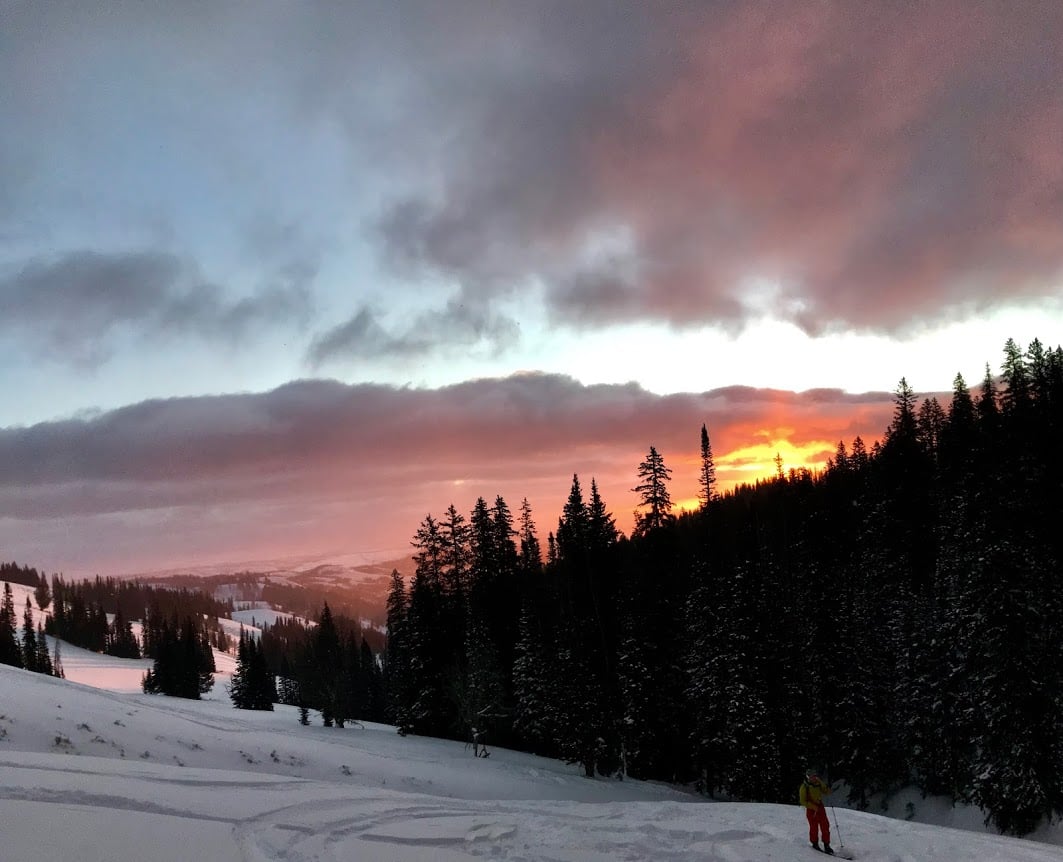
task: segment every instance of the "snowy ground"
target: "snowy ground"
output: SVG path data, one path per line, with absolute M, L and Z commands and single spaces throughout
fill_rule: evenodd
M 583 778 L 576 767 L 496 747 L 488 759 L 478 759 L 461 743 L 395 735 L 393 728 L 377 725 L 341 729 L 299 726 L 294 708 L 259 714 L 232 709 L 224 688 L 232 660 L 219 657 L 219 683 L 203 702 L 139 694 L 139 681 L 147 662 L 128 662 L 63 646 L 67 681 L 0 666 L 0 859 L 4 862 L 173 862 L 191 860 L 218 862 L 407 862 L 489 859 L 505 862 L 692 862 L 775 862 L 821 858 L 808 849 L 804 816 L 797 806 L 710 803 L 661 784 Z M 1046 830 L 1040 843 L 914 823 L 837 808 L 835 843 L 872 862 L 1063 862 L 1058 831 Z

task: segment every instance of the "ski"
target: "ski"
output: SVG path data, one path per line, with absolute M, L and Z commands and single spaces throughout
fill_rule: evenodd
M 852 860 L 856 858 L 848 848 L 834 848 L 830 854 L 828 852 L 819 847 L 815 847 L 810 845 L 811 849 L 823 855 L 833 856 L 839 859 Z
M 854 860 L 855 858 L 851 851 L 846 848 L 837 848 L 830 854 L 820 848 L 816 851 L 824 855 L 830 855 L 839 859 L 850 860 Z

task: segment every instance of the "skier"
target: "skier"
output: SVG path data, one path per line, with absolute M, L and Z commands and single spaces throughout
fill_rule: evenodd
M 830 825 L 823 799 L 832 789 L 825 785 L 815 771 L 811 770 L 806 773 L 805 779 L 799 790 L 799 802 L 806 810 L 806 816 L 809 826 L 809 839 L 813 848 L 829 855 L 835 854 L 830 845 Z M 821 832 L 823 843 L 822 849 L 818 840 Z

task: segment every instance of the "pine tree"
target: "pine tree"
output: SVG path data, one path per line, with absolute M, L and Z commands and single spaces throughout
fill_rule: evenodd
M 485 623 L 474 618 L 466 628 L 466 673 L 456 694 L 465 735 L 468 739 L 475 729 L 486 733 L 492 730 L 505 716 L 505 695 L 503 674 L 495 648 Z
M 443 590 L 459 604 L 463 601 L 468 588 L 470 561 L 470 551 L 469 547 L 471 528 L 452 503 L 447 510 L 445 519 L 438 525 L 438 540 L 440 547 L 440 577 Z M 479 502 L 483 503 L 482 497 Z
M 638 514 L 635 530 L 636 534 L 642 535 L 666 525 L 672 517 L 671 512 L 673 506 L 667 486 L 671 478 L 671 470 L 666 467 L 662 457 L 652 445 L 645 460 L 639 464 L 638 475 L 641 481 L 631 490 L 640 496 L 640 507 L 648 510 Z
M 132 624 L 124 615 L 120 606 L 116 610 L 113 622 L 109 627 L 106 642 L 106 652 L 110 655 L 123 658 L 139 659 L 141 654 L 139 645 L 132 630 Z
M 321 711 L 323 726 L 343 728 L 346 717 L 348 672 L 339 634 L 331 611 L 326 601 L 320 614 L 309 645 L 309 685 L 310 703 Z
M 1063 768 L 1063 677 L 1056 659 L 1061 649 L 1058 620 L 1062 612 L 1058 590 L 1044 588 L 1044 578 L 1051 571 L 1029 546 L 1022 546 L 1003 535 L 982 548 L 973 570 L 965 606 L 970 630 L 967 666 L 975 723 L 972 799 L 1001 832 L 1022 835 L 1032 831 L 1043 819 L 1063 814 L 1063 788 L 1058 780 Z
M 588 549 L 592 555 L 600 555 L 617 542 L 619 534 L 613 516 L 608 511 L 598 489 L 596 481 L 592 476 L 590 500 L 587 507 L 587 533 Z
M 153 667 L 145 673 L 141 686 L 145 693 L 167 695 L 197 700 L 213 686 L 214 661 L 205 633 L 201 633 L 194 620 L 190 616 L 180 623 L 175 615 L 168 621 L 163 621 L 155 646 L 156 652 Z
M 37 626 L 36 641 L 37 654 L 36 655 L 36 670 L 40 673 L 52 676 L 56 675 L 54 667 L 48 647 L 47 640 L 42 623 L 38 622 Z
M 237 651 L 237 663 L 228 690 L 235 709 L 249 709 L 248 684 L 247 634 L 241 623 Z
M 706 508 L 715 495 L 716 477 L 716 472 L 710 440 L 706 425 L 704 423 L 701 428 L 701 439 L 700 446 L 701 464 L 699 476 L 699 498 L 702 509 Z
M 556 537 L 555 553 L 558 559 L 571 559 L 581 557 L 586 551 L 589 526 L 589 518 L 578 476 L 574 474 L 570 492 L 559 521 Z
M 38 652 L 30 598 L 27 595 L 25 606 L 23 621 L 22 646 L 22 666 L 28 670 L 35 672 L 40 672 L 37 664 Z
M 544 623 L 540 615 L 534 612 L 531 597 L 525 599 L 519 622 L 519 634 L 513 671 L 515 695 L 514 729 L 519 739 L 535 753 L 546 756 L 556 756 L 560 731 L 557 710 L 556 675 L 553 671 L 545 645 Z
M 5 580 L 2 605 L 0 603 L 0 664 L 5 664 L 17 667 L 23 667 L 22 653 L 17 635 L 13 595 L 10 583 Z
M 42 575 L 36 588 L 34 594 L 38 606 L 41 611 L 46 610 L 52 601 L 52 597 L 47 578 Z
M 264 653 L 255 638 L 247 633 L 241 625 L 237 653 L 237 665 L 229 689 L 229 693 L 235 708 L 248 710 L 271 711 L 277 698 L 276 686 L 274 676 L 267 666 Z
M 586 777 L 593 777 L 597 768 L 608 758 L 605 695 L 594 669 L 593 651 L 580 641 L 577 630 L 566 628 L 557 656 L 558 672 L 557 730 L 559 735 L 554 746 L 562 759 L 569 763 L 581 765 Z
M 519 536 L 520 548 L 520 570 L 525 579 L 541 576 L 543 563 L 541 549 L 532 514 L 532 509 L 527 498 L 523 498 L 521 507 Z
M 359 664 L 360 686 L 362 694 L 361 711 L 357 717 L 374 722 L 381 722 L 385 720 L 384 703 L 384 682 L 381 668 L 366 638 L 362 636 L 359 654 Z
M 401 735 L 411 730 L 410 657 L 407 630 L 408 606 L 405 585 L 397 570 L 393 569 L 386 604 L 386 632 L 384 674 L 384 683 L 387 719 L 396 726 Z

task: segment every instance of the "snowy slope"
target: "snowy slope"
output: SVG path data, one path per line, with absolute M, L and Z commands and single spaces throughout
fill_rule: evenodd
M 96 862 L 206 860 L 220 862 L 436 860 L 440 862 L 480 859 L 573 862 L 702 860 L 706 862 L 773 862 L 817 858 L 806 845 L 804 818 L 796 806 L 707 803 L 673 788 L 633 781 L 587 780 L 573 766 L 496 748 L 489 759 L 477 759 L 460 743 L 395 735 L 392 728 L 376 725 L 340 729 L 298 725 L 295 710 L 281 706 L 275 714 L 232 710 L 220 684 L 208 700 L 198 702 L 104 690 L 0 666 L 0 858 L 7 862 Z M 842 845 L 875 862 L 1063 862 L 1063 849 L 1056 846 L 910 823 L 838 809 Z

